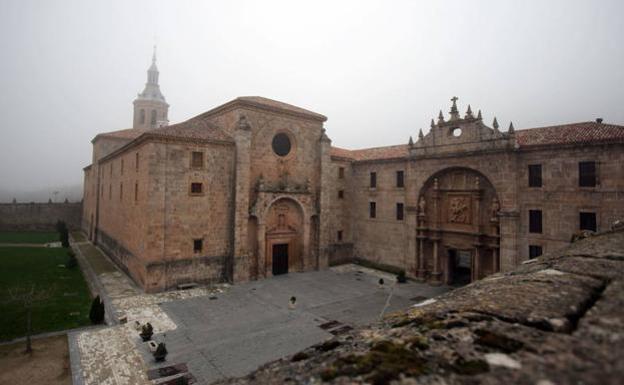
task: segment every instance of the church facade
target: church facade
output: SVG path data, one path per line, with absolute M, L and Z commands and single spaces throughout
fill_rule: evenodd
M 606 230 L 614 220 L 624 218 L 624 127 L 596 121 L 519 130 L 511 126 L 503 133 L 495 120 L 490 127 L 484 123 L 480 112 L 460 114 L 454 97 L 447 117 L 441 112 L 427 134 L 401 145 L 357 150 L 334 148 L 324 128 L 325 116 L 292 105 L 260 97 L 240 97 L 179 124 L 168 125 L 168 106 L 158 86 L 158 72 L 154 57 L 145 90 L 134 100 L 134 128 L 99 134 L 93 140 L 93 163 L 84 169 L 83 230 L 146 291 L 167 290 L 186 283 L 243 282 L 290 272 L 323 269 L 330 265 L 356 259 L 405 271 L 407 276 L 441 284 L 462 284 L 511 268 L 525 260 L 564 246 L 578 230 Z

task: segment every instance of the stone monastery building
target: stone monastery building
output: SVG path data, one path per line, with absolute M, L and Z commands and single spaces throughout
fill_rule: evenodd
M 324 127 L 326 116 L 264 97 L 240 97 L 179 124 L 168 125 L 168 105 L 159 88 L 155 56 L 143 91 L 134 102 L 134 128 L 99 134 L 93 140 L 93 163 L 84 169 L 83 228 L 93 240 L 146 291 L 166 290 L 182 284 L 222 281 L 242 282 L 289 272 L 314 270 L 352 259 L 403 269 L 408 275 L 436 283 L 460 284 L 479 279 L 565 245 L 579 229 L 606 230 L 615 219 L 624 218 L 624 126 L 594 121 L 528 129 L 500 131 L 496 118 L 490 127 L 470 107 L 461 115 L 453 97 L 449 115 L 440 114 L 425 136 L 421 130 L 415 140 L 394 146 L 352 150 L 333 147 Z

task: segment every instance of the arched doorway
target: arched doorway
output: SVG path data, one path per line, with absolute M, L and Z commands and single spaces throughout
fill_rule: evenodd
M 474 170 L 465 168 L 453 168 L 440 171 L 429 178 L 421 190 L 418 202 L 417 227 L 417 275 L 435 282 L 457 285 L 462 285 L 500 271 L 499 254 L 500 237 L 498 213 L 500 205 L 495 189 L 486 177 Z
M 265 269 L 266 275 L 279 275 L 294 271 L 303 271 L 303 213 L 298 203 L 288 198 L 281 198 L 274 202 L 269 208 L 266 215 L 265 256 Z

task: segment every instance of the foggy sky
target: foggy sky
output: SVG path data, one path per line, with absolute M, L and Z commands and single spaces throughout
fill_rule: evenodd
M 603 118 L 607 122 L 624 124 L 624 1 L 466 1 L 152 1 L 51 1 L 0 1 L 0 190 L 35 190 L 82 183 L 82 168 L 91 162 L 91 139 L 99 132 L 128 128 L 132 125 L 132 101 L 143 88 L 154 42 L 157 46 L 161 88 L 170 106 L 171 123 L 183 121 L 241 95 L 260 95 L 306 108 L 327 115 L 326 129 L 335 146 L 357 148 L 406 143 L 410 135 L 416 136 L 419 128 L 427 132 L 430 120 L 441 109 L 448 114 L 451 96 L 458 96 L 462 114 L 470 103 L 475 113 L 480 108 L 488 125 L 496 115 L 504 130 L 512 120 L 516 129 Z

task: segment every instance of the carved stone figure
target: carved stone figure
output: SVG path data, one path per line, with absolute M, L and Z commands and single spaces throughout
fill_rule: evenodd
M 422 215 L 425 215 L 426 203 L 424 196 L 421 196 L 419 200 L 418 207 L 418 213 Z
M 495 199 L 492 201 L 491 210 L 492 219 L 497 219 L 500 208 L 500 205 L 497 199 Z
M 452 197 L 449 202 L 449 213 L 448 217 L 450 222 L 457 223 L 469 223 L 469 212 L 468 199 L 465 197 Z

